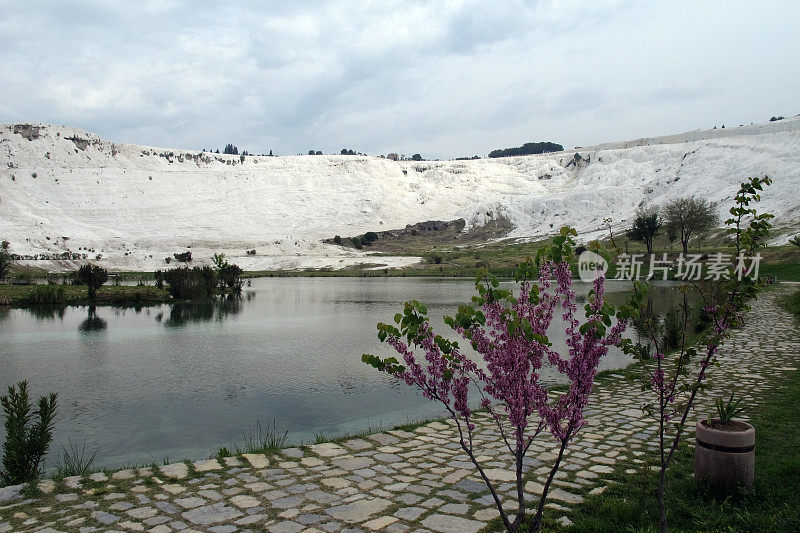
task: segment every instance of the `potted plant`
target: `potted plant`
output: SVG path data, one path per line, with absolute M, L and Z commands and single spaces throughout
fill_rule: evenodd
M 716 401 L 717 418 L 711 418 L 696 422 L 695 473 L 695 479 L 699 482 L 705 482 L 716 488 L 729 488 L 738 485 L 751 488 L 754 478 L 755 430 L 753 426 L 743 421 L 732 419 L 744 410 L 739 406 L 741 400 L 734 401 L 734 393 L 726 402 L 721 398 Z

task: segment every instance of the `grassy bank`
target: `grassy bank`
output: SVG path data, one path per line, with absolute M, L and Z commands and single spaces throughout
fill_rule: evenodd
M 166 289 L 159 289 L 153 286 L 104 286 L 98 289 L 95 300 L 89 300 L 86 286 L 33 284 L 29 285 L 10 285 L 2 284 L 0 288 L 0 302 L 13 306 L 54 305 L 120 305 L 131 306 L 157 304 L 173 301 Z
M 800 414 L 800 372 L 792 372 L 751 415 L 751 421 L 756 428 L 756 475 L 753 489 L 719 493 L 698 485 L 693 478 L 694 452 L 688 438 L 679 449 L 668 475 L 667 501 L 670 529 L 676 531 L 800 531 L 800 494 L 796 489 L 800 481 L 800 432 L 796 422 Z M 619 465 L 609 479 L 614 482 L 600 495 L 590 496 L 568 515 L 574 524 L 564 528 L 553 525 L 555 529 L 573 532 L 604 531 L 649 531 L 658 523 L 655 493 L 657 472 L 631 462 Z M 625 469 L 636 469 L 636 474 L 626 474 Z
M 797 316 L 800 317 L 800 289 L 789 296 L 782 302 L 785 309 Z

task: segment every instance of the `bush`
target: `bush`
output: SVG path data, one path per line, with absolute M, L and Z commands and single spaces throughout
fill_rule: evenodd
M 9 250 L 9 241 L 3 241 L 0 244 L 0 282 L 8 276 L 10 272 L 10 268 L 12 263 L 12 259 Z
M 240 277 L 243 271 L 238 265 L 232 264 L 224 259 L 224 253 L 214 254 L 213 259 L 215 266 L 220 289 L 229 289 L 237 291 L 241 291 L 242 283 Z
M 203 267 L 183 267 L 177 268 L 163 272 L 163 280 L 169 284 L 169 292 L 172 297 L 178 299 L 195 299 L 207 297 L 213 294 L 217 283 L 217 274 L 215 270 L 207 265 Z
M 36 285 L 24 303 L 32 305 L 51 304 L 66 304 L 67 300 L 65 288 L 63 285 L 51 285 Z
M 352 236 L 351 241 L 353 245 L 356 249 L 362 249 L 363 245 L 361 237 L 353 237 Z
M 26 483 L 36 480 L 40 474 L 40 464 L 47 452 L 52 439 L 52 434 L 57 405 L 57 393 L 52 393 L 39 399 L 37 410 L 33 411 L 28 392 L 27 381 L 20 381 L 17 386 L 10 386 L 7 395 L 0 397 L 0 403 L 4 411 L 6 439 L 3 446 L 2 469 L 0 479 L 7 485 Z
M 76 273 L 75 280 L 77 284 L 86 285 L 88 290 L 88 297 L 91 299 L 95 299 L 97 290 L 108 280 L 108 274 L 106 269 L 96 265 L 87 264 L 80 267 Z
M 432 252 L 426 256 L 426 259 L 429 263 L 434 264 L 441 264 L 443 260 L 443 257 L 439 254 Z
M 185 251 L 187 252 L 179 253 L 174 253 L 173 256 L 176 260 L 182 262 L 187 263 L 192 261 L 192 255 L 190 251 Z
M 704 309 L 705 305 L 703 301 L 699 300 L 695 305 L 693 311 L 692 321 L 695 333 L 701 333 L 712 325 L 712 318 L 708 312 Z
M 679 309 L 674 309 L 666 313 L 663 325 L 663 334 L 662 339 L 664 351 L 669 351 L 679 347 L 683 333 L 683 324 L 681 319 L 683 315 Z
M 364 234 L 362 241 L 365 240 L 370 244 L 375 241 L 379 238 L 378 234 L 375 232 L 370 231 Z
M 337 235 L 333 238 L 333 242 L 338 245 L 342 245 L 342 240 L 341 236 Z

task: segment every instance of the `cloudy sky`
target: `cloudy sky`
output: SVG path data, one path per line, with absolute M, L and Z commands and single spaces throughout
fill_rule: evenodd
M 279 1 L 121 0 L 68 1 L 0 0 L 0 122 L 36 121 L 81 127 L 114 141 L 187 149 L 222 148 L 228 141 L 251 152 L 300 153 L 312 148 L 334 153 L 345 147 L 372 154 L 399 152 L 437 158 L 487 154 L 492 148 L 516 146 L 528 141 L 551 140 L 567 147 L 766 120 L 771 116 L 800 114 L 800 1 L 772 1 L 503 1 L 283 0 Z

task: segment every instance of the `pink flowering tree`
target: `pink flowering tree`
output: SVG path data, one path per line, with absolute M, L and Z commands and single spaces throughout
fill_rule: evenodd
M 744 312 L 762 284 L 751 270 L 754 266 L 753 259 L 759 247 L 763 245 L 769 233 L 771 214 L 759 214 L 752 205 L 759 201 L 762 188 L 771 184 L 770 177 L 752 177 L 740 187 L 730 211 L 731 217 L 725 223 L 730 242 L 731 253 L 727 255 L 728 264 L 719 269 L 719 279 L 712 282 L 689 281 L 681 288 L 683 295 L 681 336 L 678 348 L 669 357 L 660 332 L 658 318 L 641 308 L 641 322 L 651 350 L 641 350 L 641 346 L 625 343 L 624 350 L 640 363 L 645 372 L 645 388 L 653 392 L 653 401 L 645 405 L 645 410 L 653 415 L 658 424 L 658 436 L 660 469 L 656 493 L 658 504 L 660 531 L 666 532 L 667 521 L 665 500 L 666 473 L 678 448 L 688 416 L 692 411 L 698 393 L 708 386 L 707 379 L 712 367 L 719 365 L 720 345 L 729 336 L 731 328 L 741 325 Z M 701 297 L 703 309 L 710 323 L 708 330 L 692 342 L 686 338 L 691 312 L 687 299 L 687 290 L 693 290 Z M 648 286 L 636 282 L 631 305 L 641 305 Z
M 433 331 L 424 306 L 416 301 L 406 302 L 404 312 L 394 316 L 396 325 L 378 324 L 379 339 L 388 344 L 401 356 L 385 358 L 364 354 L 363 361 L 419 389 L 426 398 L 441 403 L 455 422 L 459 435 L 459 443 L 488 487 L 507 531 L 518 531 L 525 518 L 527 504 L 524 492 L 523 461 L 535 437 L 554 439 L 559 451 L 543 485 L 543 491 L 531 522 L 531 531 L 540 531 L 542 514 L 548 491 L 568 445 L 585 424 L 584 412 L 589 400 L 599 362 L 611 347 L 628 343 L 622 336 L 628 322 L 637 312 L 627 304 L 616 310 L 604 300 L 604 277 L 597 276 L 582 313 L 578 311 L 569 262 L 573 256 L 575 229 L 563 228 L 551 245 L 541 249 L 537 258 L 538 268 L 531 259 L 519 266 L 515 278 L 519 286 L 516 294 L 500 287 L 498 280 L 484 269 L 477 275 L 475 305 L 461 305 L 455 317 L 445 317 L 445 323 L 470 344 L 483 360 L 479 364 L 462 351 L 458 343 L 446 339 Z M 511 509 L 505 509 L 496 488 L 485 472 L 474 443 L 476 428 L 472 406 L 478 404 L 490 414 L 508 451 L 513 458 L 516 483 L 516 501 Z M 540 371 L 548 363 L 567 379 L 569 391 L 553 400 L 548 394 L 548 387 L 542 382 Z M 564 323 L 567 351 L 562 354 L 553 349 L 547 335 L 556 313 L 560 313 Z

